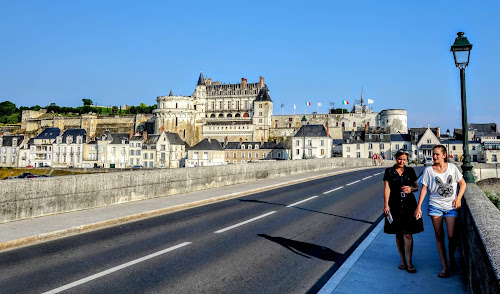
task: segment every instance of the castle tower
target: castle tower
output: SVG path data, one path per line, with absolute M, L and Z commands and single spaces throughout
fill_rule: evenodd
M 194 109 L 197 113 L 197 119 L 202 119 L 202 121 L 205 117 L 206 110 L 207 106 L 207 89 L 205 80 L 201 71 L 200 72 L 200 73 L 196 87 L 194 94 L 193 92 L 194 104 Z
M 270 135 L 270 131 L 271 121 L 272 115 L 273 103 L 270 97 L 268 88 L 264 85 L 260 90 L 256 98 L 253 102 L 253 123 L 255 126 L 255 136 L 254 141 L 261 141 L 262 139 L 266 141 Z

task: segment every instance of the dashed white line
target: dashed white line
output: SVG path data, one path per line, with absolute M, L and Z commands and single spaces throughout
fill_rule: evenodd
M 358 180 L 347 184 L 345 185 L 348 186 L 359 182 L 362 180 Z
M 373 174 L 373 176 L 375 176 L 381 174 L 381 172 Z
M 221 233 L 226 231 L 240 226 L 251 222 L 259 219 L 270 215 L 276 213 L 276 211 L 271 211 L 271 212 L 264 214 L 254 218 L 248 220 L 231 226 L 214 232 L 215 233 Z
M 338 187 L 334 189 L 324 192 L 323 194 L 327 194 L 332 192 L 343 188 L 345 186 L 341 186 L 339 187 Z
M 361 180 L 365 180 L 372 177 L 373 176 L 368 176 L 364 178 Z
M 143 257 L 126 263 L 109 269 L 101 272 L 79 280 L 71 283 L 49 291 L 43 294 L 47 294 L 58 293 L 69 289 L 101 277 L 117 271 L 133 265 L 150 259 L 166 253 L 185 246 L 190 244 L 193 242 L 185 242 L 175 246 L 165 249 L 149 255 Z
M 311 197 L 298 202 L 292 204 L 287 206 L 288 207 L 292 207 L 299 204 L 313 199 L 319 197 L 317 196 L 313 196 Z

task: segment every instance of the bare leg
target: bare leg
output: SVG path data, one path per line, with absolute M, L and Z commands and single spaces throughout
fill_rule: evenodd
M 446 254 L 446 249 L 444 240 L 445 236 L 444 237 L 443 221 L 443 217 L 431 216 L 431 219 L 433 223 L 434 228 L 437 247 L 437 248 L 443 268 L 442 274 L 443 273 L 448 273 L 447 261 Z
M 405 257 L 405 242 L 403 239 L 403 235 L 401 234 L 396 234 L 396 242 L 399 254 L 400 254 L 401 260 L 401 265 L 405 266 L 407 265 Z
M 450 263 L 450 267 L 454 270 L 456 270 L 456 263 L 454 255 L 455 251 L 457 247 L 457 242 L 455 234 L 455 229 L 456 217 L 445 217 L 445 219 L 447 227 L 448 240 L 449 242 L 448 251 Z
M 407 265 L 409 268 L 413 268 L 412 259 L 413 243 L 413 239 L 412 234 L 404 234 L 404 241 L 406 256 Z

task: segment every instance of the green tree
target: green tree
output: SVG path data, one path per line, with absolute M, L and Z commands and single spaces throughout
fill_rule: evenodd
M 14 103 L 13 103 L 9 101 L 5 101 L 0 103 L 0 116 L 7 115 L 9 115 L 15 112 L 19 111 Z
M 84 99 L 86 98 L 82 99 L 83 105 L 86 106 L 88 105 L 89 106 L 93 105 L 93 103 L 91 99 Z
M 118 113 L 119 108 L 117 106 L 113 106 L 112 109 L 112 113 L 114 114 Z

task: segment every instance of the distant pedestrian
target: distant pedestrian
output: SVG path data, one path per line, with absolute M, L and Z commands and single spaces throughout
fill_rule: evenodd
M 455 233 L 455 226 L 457 213 L 461 206 L 461 199 L 465 191 L 466 185 L 462 175 L 456 166 L 447 162 L 448 160 L 446 147 L 442 145 L 436 145 L 433 149 L 433 165 L 425 168 L 422 178 L 422 189 L 420 193 L 418 204 L 414 214 L 416 218 L 420 218 L 422 214 L 421 207 L 427 193 L 429 190 L 429 202 L 428 213 L 433 223 L 439 256 L 443 269 L 437 276 L 441 278 L 448 278 L 450 269 L 453 272 L 456 268 L 456 263 L 454 255 L 457 244 Z M 445 236 L 443 225 L 443 217 L 446 223 L 449 246 L 448 251 L 450 264 L 448 266 L 446 253 Z M 457 196 L 457 184 L 459 184 L 460 188 Z
M 424 230 L 422 219 L 416 219 L 413 214 L 417 206 L 417 203 L 413 192 L 418 191 L 417 177 L 414 169 L 406 165 L 408 158 L 408 153 L 402 149 L 396 152 L 396 164 L 385 170 L 384 179 L 384 213 L 386 216 L 385 221 L 384 232 L 390 234 L 396 234 L 396 244 L 402 261 L 398 268 L 415 274 L 416 270 L 412 263 L 413 239 L 413 234 L 419 233 Z
M 373 163 L 376 167 L 377 163 L 377 153 L 374 153 L 373 157 L 372 155 Z

